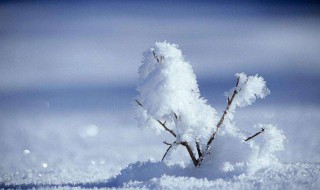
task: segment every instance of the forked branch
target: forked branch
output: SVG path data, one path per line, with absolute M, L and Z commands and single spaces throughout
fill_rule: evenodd
M 185 143 L 178 143 L 186 147 L 190 156 L 192 159 L 195 165 L 196 167 L 197 165 L 197 160 L 196 160 L 194 155 L 193 154 L 191 147 L 189 146 L 187 142 L 183 142 Z M 177 136 L 171 129 L 167 128 L 166 124 L 166 120 L 165 122 L 161 122 L 160 120 L 157 120 L 160 125 L 167 131 L 175 137 Z M 169 145 L 169 146 L 164 155 L 162 158 L 162 162 L 170 150 L 174 145 L 179 145 L 175 142 L 171 144 L 169 142 L 168 144 L 165 140 L 163 143 L 167 145 Z M 136 99 L 135 98 L 136 103 L 140 106 L 143 107 L 142 103 L 141 103 Z M 176 117 L 176 114 L 175 115 Z
M 216 126 L 216 130 L 213 132 L 208 141 L 207 144 L 205 151 L 204 152 L 201 148 L 200 142 L 196 141 L 196 147 L 198 155 L 198 160 L 195 155 L 195 154 L 192 149 L 188 142 L 184 141 L 185 142 L 179 142 L 169 143 L 165 142 L 163 143 L 169 146 L 162 158 L 163 161 L 173 146 L 180 145 L 185 146 L 192 160 L 195 167 L 199 167 L 204 159 L 205 155 L 209 154 L 209 150 L 211 144 L 215 138 L 216 134 L 223 124 L 228 114 L 236 96 L 241 90 L 241 89 L 236 88 L 238 87 L 240 78 L 238 76 L 235 88 L 230 98 L 229 96 L 227 100 L 227 105 L 224 111 L 222 116 Z M 176 133 L 172 130 L 167 127 L 166 125 L 166 121 L 162 122 L 159 120 L 156 121 L 167 131 L 172 135 L 175 137 L 177 137 Z M 244 140 L 248 141 L 262 133 L 265 129 L 263 127 L 260 131 L 253 135 Z M 155 53 L 153 50 L 153 54 L 157 62 L 161 62 L 163 58 L 162 57 L 160 61 L 158 57 Z M 135 100 L 136 102 L 139 106 L 143 107 L 143 105 L 137 100 Z M 173 113 L 176 120 L 177 119 L 180 118 L 175 114 L 177 113 Z
M 167 128 L 165 124 L 167 123 L 165 122 L 162 123 L 160 120 L 157 120 L 160 125 L 167 131 L 173 135 L 175 138 L 176 136 L 176 135 L 171 129 Z
M 198 167 L 199 165 L 199 161 L 198 163 L 199 160 L 195 158 L 194 154 L 189 144 L 187 143 L 189 142 L 184 141 L 186 142 L 181 142 L 180 144 L 186 147 L 187 151 L 188 151 L 189 155 L 191 158 L 195 167 Z
M 164 56 L 161 55 L 160 58 L 156 55 L 155 51 L 153 51 L 153 55 L 157 62 L 159 63 L 163 63 L 164 61 Z
M 176 135 L 171 129 L 167 128 L 166 124 L 166 120 L 165 122 L 160 122 L 162 121 L 158 120 L 157 121 L 164 129 L 170 133 L 175 137 L 176 137 Z M 140 106 L 143 107 L 142 103 L 141 103 L 136 99 L 135 98 L 136 103 Z
M 231 98 L 229 97 L 228 96 L 227 102 L 227 106 L 223 113 L 223 114 L 216 126 L 216 130 L 213 132 L 208 141 L 207 144 L 205 151 L 202 152 L 198 159 L 198 166 L 200 166 L 202 161 L 207 154 L 209 153 L 208 151 L 210 148 L 211 143 L 212 143 L 215 138 L 216 135 L 218 131 L 222 125 L 227 115 L 234 100 L 234 99 L 238 93 L 241 89 L 237 90 L 237 86 L 238 88 L 240 78 L 238 76 L 235 88 L 232 95 L 231 94 Z
M 161 160 L 162 161 L 163 161 L 170 150 L 172 148 L 174 144 L 171 144 L 166 151 Z
M 153 55 L 154 57 L 157 61 L 159 64 L 160 61 L 158 57 L 155 53 L 155 51 L 153 51 Z
M 175 142 L 174 142 L 171 144 L 166 142 L 162 142 L 165 144 L 170 146 L 169 147 L 165 153 L 164 154 L 161 160 L 162 161 L 163 161 L 169 152 L 172 147 L 177 143 Z

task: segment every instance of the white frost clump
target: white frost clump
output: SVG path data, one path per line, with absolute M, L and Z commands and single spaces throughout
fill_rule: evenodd
M 262 77 L 257 75 L 253 76 L 247 76 L 246 74 L 242 73 L 237 73 L 236 76 L 237 77 L 239 81 L 237 87 L 235 87 L 232 91 L 237 89 L 238 93 L 235 99 L 235 105 L 239 107 L 244 107 L 250 105 L 255 102 L 257 98 L 261 98 L 262 99 L 269 95 L 270 93 L 269 89 L 266 87 L 266 83 Z
M 157 121 L 166 122 L 166 126 L 174 131 L 177 136 L 176 142 L 197 140 L 204 143 L 212 133 L 217 122 L 217 115 L 215 109 L 208 105 L 206 100 L 201 98 L 195 75 L 190 64 L 184 60 L 183 56 L 177 45 L 164 42 L 154 44 L 156 45 L 144 53 L 142 64 L 139 69 L 139 83 L 137 89 L 140 95 L 136 98 L 144 107 L 140 107 L 138 115 L 139 125 L 155 128 L 158 130 L 163 130 L 163 128 Z
M 259 132 L 249 138 L 247 133 L 237 127 L 234 120 L 234 116 L 236 109 L 250 105 L 258 99 L 265 98 L 270 92 L 266 85 L 266 81 L 259 75 L 249 76 L 243 73 L 236 74 L 237 80 L 236 86 L 226 93 L 227 99 L 227 106 L 221 118 L 218 118 L 215 109 L 208 105 L 206 100 L 201 97 L 195 75 L 190 64 L 184 60 L 183 56 L 177 45 L 164 42 L 154 44 L 156 45 L 144 53 L 142 64 L 139 69 L 139 81 L 137 89 L 139 95 L 136 99 L 137 105 L 137 117 L 140 127 L 150 127 L 155 129 L 159 132 L 164 131 L 171 133 L 176 139 L 171 143 L 166 143 L 169 147 L 163 158 L 178 145 L 185 146 L 195 166 L 205 167 L 215 171 L 230 172 L 236 173 L 245 170 L 250 172 L 254 172 L 260 169 L 278 162 L 273 152 L 283 150 L 283 144 L 285 137 L 282 132 L 272 125 L 257 125 Z
M 262 124 L 258 124 L 255 128 L 263 128 L 265 129 L 264 133 L 261 138 L 254 141 L 256 148 L 257 148 L 255 154 L 251 154 L 252 156 L 250 159 L 248 170 L 249 170 L 249 173 L 253 173 L 257 171 L 259 169 L 267 167 L 271 165 L 273 165 L 273 167 L 278 167 L 281 165 L 277 158 L 274 154 L 276 152 L 284 150 L 284 143 L 286 139 L 285 135 L 284 135 L 282 130 L 277 129 L 276 126 L 268 124 L 269 125 Z
M 242 73 L 238 73 L 235 75 L 237 78 L 237 82 L 236 87 L 233 88 L 227 92 L 225 94 L 228 100 L 232 101 L 224 122 L 224 125 L 227 131 L 228 132 L 233 135 L 241 138 L 245 138 L 245 135 L 239 132 L 239 130 L 235 125 L 233 122 L 235 112 L 237 107 L 245 107 L 255 102 L 257 98 L 261 98 L 262 99 L 269 95 L 270 93 L 269 89 L 266 87 L 266 83 L 262 77 L 257 75 L 253 76 L 247 76 L 246 74 Z M 234 94 L 234 99 L 232 99 L 232 98 Z
M 238 73 L 234 76 L 238 78 L 236 87 L 232 88 L 229 92 L 225 93 L 228 100 L 232 102 L 229 107 L 220 132 L 221 137 L 216 140 L 215 144 L 216 150 L 218 155 L 213 155 L 213 158 L 209 159 L 209 164 L 214 165 L 225 172 L 230 171 L 247 169 L 249 173 L 253 173 L 258 170 L 273 164 L 276 165 L 279 163 L 277 159 L 274 155 L 275 152 L 283 150 L 285 146 L 283 146 L 285 138 L 282 131 L 277 129 L 275 125 L 268 125 L 260 124 L 254 127 L 257 131 L 263 129 L 263 135 L 245 142 L 243 141 L 249 136 L 244 131 L 237 127 L 234 120 L 234 116 L 236 109 L 250 105 L 255 102 L 258 98 L 262 99 L 271 93 L 266 86 L 266 83 L 262 77 L 257 75 L 253 76 L 248 76 L 243 73 Z

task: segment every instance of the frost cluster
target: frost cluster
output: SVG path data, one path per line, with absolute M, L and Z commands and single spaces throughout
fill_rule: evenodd
M 227 111 L 226 117 L 223 123 L 226 129 L 229 133 L 242 138 L 245 138 L 245 135 L 239 132 L 239 130 L 235 125 L 233 121 L 235 112 L 237 107 L 239 107 L 239 108 L 248 106 L 255 102 L 257 98 L 261 98 L 262 99 L 266 97 L 270 92 L 268 88 L 266 87 L 266 83 L 262 77 L 257 75 L 253 76 L 247 76 L 246 74 L 242 73 L 238 73 L 235 75 L 237 78 L 237 82 L 236 87 L 230 89 L 228 93 L 227 91 L 225 94 L 228 100 L 233 102 L 229 105 L 229 109 Z
M 246 165 L 249 171 L 255 171 L 278 161 L 273 153 L 283 149 L 283 143 L 286 137 L 273 125 L 264 125 L 260 124 L 255 127 L 257 131 L 261 130 L 262 135 L 249 141 L 245 141 L 249 135 L 236 126 L 234 116 L 236 109 L 250 105 L 258 99 L 265 98 L 270 92 L 266 85 L 265 81 L 260 75 L 248 76 L 243 73 L 236 73 L 237 82 L 236 86 L 226 93 L 227 101 L 227 108 L 220 119 L 215 109 L 208 105 L 206 100 L 201 96 L 195 75 L 190 64 L 184 60 L 181 50 L 178 49 L 178 45 L 172 44 L 165 42 L 157 42 L 155 46 L 144 52 L 143 57 L 142 64 L 139 68 L 139 80 L 137 88 L 139 94 L 136 99 L 137 103 L 137 118 L 140 127 L 147 127 L 155 129 L 159 132 L 165 131 L 170 132 L 175 136 L 174 144 L 178 144 L 182 142 L 188 142 L 194 155 L 198 155 L 200 161 L 199 151 L 195 145 L 198 143 L 203 154 L 205 154 L 203 166 L 209 165 L 225 172 L 233 172 L 237 170 L 242 170 Z M 215 137 L 212 144 L 208 140 L 213 136 Z
M 201 97 L 195 75 L 190 64 L 184 60 L 183 56 L 177 45 L 164 42 L 162 43 L 156 43 L 155 46 L 144 53 L 142 64 L 139 69 L 139 83 L 137 89 L 139 95 L 137 98 L 143 106 L 138 109 L 138 115 L 139 125 L 145 127 L 151 127 L 160 131 L 164 129 L 157 121 L 166 122 L 167 127 L 173 130 L 177 137 L 176 142 L 196 140 L 204 143 L 209 137 L 215 129 L 214 127 L 218 121 L 216 111 L 209 105 L 205 99 Z

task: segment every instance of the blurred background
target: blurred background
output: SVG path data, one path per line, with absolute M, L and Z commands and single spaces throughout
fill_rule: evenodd
M 201 92 L 211 105 L 221 114 L 226 102 L 223 93 L 234 86 L 235 80 L 234 74 L 238 72 L 263 75 L 272 94 L 251 106 L 238 111 L 236 117 L 237 124 L 249 132 L 254 133 L 252 126 L 257 123 L 269 123 L 276 124 L 287 134 L 286 151 L 278 154 L 282 162 L 320 162 L 320 136 L 320 4 L 310 1 L 232 1 L 228 3 L 221 1 L 141 1 L 1 1 L 0 6 L 0 165 L 1 181 L 11 181 L 20 178 L 26 180 L 56 172 L 61 177 L 70 176 L 70 171 L 81 171 L 86 180 L 105 179 L 114 174 L 129 163 L 151 159 L 160 160 L 167 147 L 162 144 L 163 139 L 172 140 L 167 135 L 156 136 L 152 131 L 137 129 L 134 117 L 133 100 L 136 95 L 137 70 L 142 58 L 142 53 L 158 41 L 166 40 L 171 43 L 179 44 L 186 60 L 190 62 L 197 76 Z M 72 180 L 77 180 L 77 176 L 72 176 Z

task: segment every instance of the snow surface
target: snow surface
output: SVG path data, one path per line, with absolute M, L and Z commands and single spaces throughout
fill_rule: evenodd
M 75 189 L 99 187 L 103 188 L 120 187 L 136 188 L 140 187 L 151 188 L 161 188 L 168 189 L 181 187 L 217 189 L 320 189 L 319 148 L 318 128 L 320 109 L 315 107 L 305 106 L 281 106 L 274 105 L 270 106 L 260 105 L 240 110 L 236 113 L 236 121 L 238 126 L 250 126 L 258 122 L 277 122 L 287 136 L 285 143 L 286 150 L 276 154 L 282 164 L 280 168 L 269 168 L 259 171 L 254 175 L 229 172 L 225 173 L 220 172 L 215 176 L 216 171 L 210 170 L 204 179 L 201 172 L 197 173 L 190 169 L 183 169 L 190 161 L 184 149 L 177 149 L 176 153 L 172 155 L 174 161 L 178 166 L 169 167 L 156 161 L 160 160 L 167 147 L 161 142 L 171 137 L 164 135 L 155 135 L 152 130 L 140 130 L 136 128 L 132 110 L 123 111 L 119 113 L 109 112 L 95 112 L 87 111 L 83 112 L 71 111 L 63 114 L 56 112 L 47 111 L 40 113 L 22 113 L 18 114 L 2 113 L 0 117 L 4 128 L 1 134 L 1 150 L 6 153 L 1 155 L 0 186 L 4 188 L 11 187 L 37 187 L 59 189 Z M 80 135 L 83 129 L 87 129 L 93 122 L 99 129 L 97 135 L 93 137 L 89 136 L 84 137 Z M 121 174 L 111 183 L 107 181 L 118 174 L 122 168 Z M 297 133 L 302 125 L 306 126 L 308 130 Z M 248 130 L 248 134 L 253 134 L 256 130 Z M 43 162 L 47 163 L 47 169 L 42 166 Z M 220 106 L 220 114 L 224 106 Z M 148 163 L 148 159 L 155 160 Z M 146 173 L 140 172 L 144 169 Z M 183 160 L 184 164 L 179 161 Z M 58 125 L 55 121 L 59 121 Z
M 153 162 L 149 161 L 144 163 L 139 162 L 131 164 L 127 167 L 120 171 L 118 175 L 109 179 L 93 181 L 86 181 L 83 179 L 79 182 L 69 182 L 68 179 L 64 178 L 63 173 L 55 171 L 43 173 L 41 176 L 35 172 L 24 172 L 13 175 L 9 175 L 2 177 L 5 181 L 0 184 L 2 188 L 16 188 L 27 189 L 31 188 L 46 189 L 85 189 L 102 188 L 107 189 L 111 188 L 124 189 L 224 189 L 222 190 L 244 189 L 318 189 L 320 184 L 319 174 L 320 172 L 320 164 L 294 163 L 295 164 L 286 163 L 277 168 L 270 167 L 260 170 L 253 175 L 240 174 L 236 175 L 232 173 L 227 175 L 218 176 L 209 168 L 185 168 L 176 165 L 170 166 L 160 162 Z M 86 175 L 84 171 L 73 171 L 68 173 L 68 176 L 73 175 L 82 175 L 84 179 Z M 34 175 L 33 180 L 29 182 L 25 180 L 25 175 Z M 15 183 L 9 183 L 10 178 L 15 178 Z M 39 178 L 46 178 L 45 182 Z

